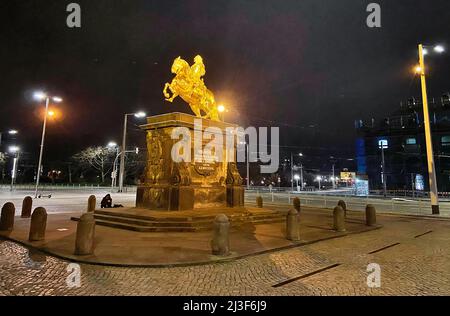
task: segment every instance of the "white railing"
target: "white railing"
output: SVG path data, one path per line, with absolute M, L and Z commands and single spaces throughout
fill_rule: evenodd
M 371 203 L 379 212 L 389 213 L 417 215 L 431 215 L 431 210 L 430 201 L 426 199 L 401 199 L 362 197 L 349 196 L 347 197 L 328 195 L 306 194 L 293 194 L 289 192 L 284 193 L 276 192 L 247 192 L 245 199 L 246 203 L 254 204 L 257 195 L 262 196 L 265 204 L 270 205 L 282 205 L 291 206 L 293 197 L 299 197 L 303 206 L 332 209 L 337 205 L 339 200 L 345 200 L 348 210 L 357 211 L 365 211 L 366 205 Z M 440 206 L 442 216 L 450 216 L 450 203 L 444 201 Z

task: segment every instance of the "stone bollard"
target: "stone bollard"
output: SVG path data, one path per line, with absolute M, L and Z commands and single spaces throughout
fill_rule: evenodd
M 286 223 L 286 237 L 288 240 L 295 241 L 299 241 L 300 239 L 299 219 L 298 215 L 299 215 L 298 211 L 294 209 L 291 209 L 288 213 Z
M 77 225 L 76 240 L 75 246 L 75 250 L 74 255 L 89 255 L 93 254 L 94 250 L 95 226 L 95 221 L 93 213 L 89 212 L 82 215 Z
M 261 196 L 257 196 L 256 199 L 256 203 L 258 208 L 263 208 L 263 198 Z
M 45 208 L 39 207 L 33 211 L 31 218 L 31 222 L 29 234 L 29 241 L 41 241 L 45 239 L 46 226 L 47 222 L 47 213 Z
M 24 218 L 30 218 L 32 209 L 33 200 L 30 196 L 26 196 L 23 201 L 22 208 L 21 217 Z
M 0 231 L 12 231 L 14 226 L 15 208 L 14 204 L 10 202 L 6 202 L 8 203 L 5 203 L 3 207 L 2 206 L 0 221 Z
M 341 206 L 336 206 L 334 209 L 333 214 L 333 218 L 334 220 L 333 225 L 333 229 L 337 231 L 338 232 L 344 232 L 346 231 L 345 226 L 345 222 L 344 211 Z
M 94 212 L 96 208 L 96 197 L 93 195 L 91 195 L 88 200 L 88 203 L 87 212 Z
M 299 213 L 300 213 L 301 205 L 300 199 L 297 197 L 296 196 L 293 200 L 293 205 L 295 210 Z
M 341 207 L 343 209 L 344 213 L 344 217 L 348 216 L 347 215 L 347 209 L 345 201 L 341 200 L 339 200 L 337 205 Z
M 369 203 L 366 207 L 366 225 L 369 226 L 374 226 L 376 223 L 376 210 L 374 206 L 370 204 Z
M 226 256 L 230 253 L 229 248 L 229 230 L 230 224 L 227 216 L 223 214 L 219 214 L 215 219 L 214 223 L 213 238 L 211 242 L 212 254 L 220 256 Z

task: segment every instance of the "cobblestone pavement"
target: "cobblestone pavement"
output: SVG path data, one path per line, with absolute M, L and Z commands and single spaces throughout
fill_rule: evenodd
M 11 242 L 0 240 L 0 295 L 441 295 L 450 294 L 450 221 L 383 216 L 378 218 L 385 228 L 365 233 L 321 242 L 297 248 L 250 257 L 232 262 L 199 266 L 168 268 L 125 268 L 85 265 L 81 265 L 81 288 L 70 288 L 66 285 L 68 262 L 36 253 Z M 378 263 L 381 268 L 381 288 L 369 288 L 366 281 L 369 274 L 366 270 L 369 263 Z M 335 264 L 341 264 L 325 271 L 302 278 L 277 287 L 273 287 L 281 282 L 302 276 Z M 372 254 L 368 253 L 396 243 L 399 244 Z

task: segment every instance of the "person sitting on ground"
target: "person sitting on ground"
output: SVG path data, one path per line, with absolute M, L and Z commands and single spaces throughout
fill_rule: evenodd
M 112 199 L 110 195 L 111 194 L 108 194 L 102 199 L 101 204 L 101 208 L 111 208 L 112 206 Z

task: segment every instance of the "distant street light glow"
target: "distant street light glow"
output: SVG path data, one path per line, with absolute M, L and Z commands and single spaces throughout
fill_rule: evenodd
M 117 143 L 113 142 L 109 142 L 107 146 L 112 148 L 113 147 L 117 147 Z
M 55 112 L 53 111 L 48 111 L 48 116 L 52 117 L 55 116 Z
M 18 131 L 16 130 L 11 130 L 7 132 L 11 135 L 15 135 L 18 134 Z
M 146 115 L 146 113 L 141 111 L 142 112 L 138 112 L 133 115 L 137 118 L 144 118 Z
M 44 92 L 40 91 L 38 91 L 33 94 L 33 98 L 39 101 L 41 101 L 48 97 L 47 96 Z
M 9 148 L 9 152 L 12 153 L 16 153 L 20 151 L 20 147 L 16 146 L 10 146 Z
M 218 108 L 217 108 L 220 113 L 226 112 L 225 111 L 225 106 L 223 105 L 219 105 Z
M 423 49 L 423 54 L 426 55 L 428 54 L 428 50 L 427 49 Z
M 418 66 L 417 65 L 414 69 L 415 72 L 417 73 L 421 73 L 422 71 L 422 67 Z
M 56 97 L 56 96 L 52 98 L 53 101 L 59 103 L 60 103 L 64 100 L 62 98 L 58 97 Z
M 438 53 L 443 53 L 445 50 L 443 46 L 439 45 L 438 45 L 434 47 L 434 51 Z

